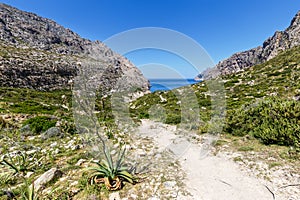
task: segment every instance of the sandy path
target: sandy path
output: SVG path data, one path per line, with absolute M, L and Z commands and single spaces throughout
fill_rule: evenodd
M 200 145 L 191 143 L 186 139 L 175 134 L 175 127 L 147 120 L 142 120 L 142 125 L 138 128 L 141 135 L 152 137 L 161 150 L 168 149 L 174 153 L 174 159 L 179 159 L 180 162 L 187 175 L 187 179 L 186 182 L 188 186 L 188 191 L 191 193 L 192 197 L 187 197 L 184 199 L 207 200 L 272 200 L 273 196 L 259 180 L 254 177 L 251 177 L 240 171 L 237 165 L 232 161 L 228 160 L 220 155 L 216 156 L 209 155 L 203 156 L 200 155 L 201 149 Z

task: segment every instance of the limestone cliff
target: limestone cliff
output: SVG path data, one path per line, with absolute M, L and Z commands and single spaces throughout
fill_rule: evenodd
M 0 3 L 0 86 L 11 87 L 22 87 L 43 90 L 63 89 L 70 86 L 68 84 L 72 81 L 77 74 L 80 67 L 79 63 L 89 63 L 91 60 L 93 64 L 98 63 L 102 71 L 100 77 L 98 77 L 99 82 L 99 86 L 106 90 L 111 90 L 113 85 L 118 81 L 118 78 L 122 77 L 122 81 L 127 81 L 122 85 L 130 85 L 144 91 L 149 89 L 149 82 L 145 79 L 140 71 L 128 60 L 122 56 L 114 52 L 100 41 L 92 41 L 80 37 L 79 35 L 49 19 L 44 18 L 32 13 L 22 11 L 7 5 Z

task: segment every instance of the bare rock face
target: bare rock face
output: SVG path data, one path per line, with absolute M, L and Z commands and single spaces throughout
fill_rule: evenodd
M 123 85 L 131 84 L 143 91 L 149 90 L 149 82 L 145 79 L 140 71 L 127 59 L 109 49 L 106 45 L 99 41 L 92 41 L 82 38 L 74 32 L 59 25 L 55 21 L 40 17 L 32 13 L 25 12 L 4 4 L 0 3 L 0 86 L 29 88 L 41 90 L 45 90 L 62 89 L 67 88 L 77 74 L 80 67 L 80 63 L 88 63 L 91 59 L 94 63 L 99 62 L 104 72 L 105 77 L 100 77 L 100 85 L 109 91 L 117 78 L 128 74 L 127 82 Z
M 243 52 L 237 53 L 233 55 L 229 58 L 218 63 L 215 67 L 208 69 L 200 74 L 206 79 L 214 78 L 220 75 L 224 75 L 229 74 L 236 73 L 252 66 L 263 63 L 275 57 L 281 52 L 296 46 L 300 45 L 300 10 L 293 19 L 289 27 L 284 31 L 278 31 L 271 37 L 266 40 L 263 45 Z

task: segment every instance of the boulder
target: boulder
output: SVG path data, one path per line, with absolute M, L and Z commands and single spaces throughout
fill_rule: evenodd
M 33 184 L 34 184 L 34 189 L 36 192 L 40 190 L 48 183 L 52 181 L 61 177 L 62 176 L 62 172 L 56 168 L 52 168 L 40 176 L 37 180 L 35 180 Z M 32 187 L 32 186 L 33 185 L 29 186 Z
M 30 125 L 28 124 L 20 128 L 20 130 L 19 130 L 21 135 L 24 136 L 31 136 L 35 135 L 31 130 Z
M 61 131 L 58 127 L 52 127 L 50 128 L 42 134 L 41 138 L 45 140 L 46 140 L 53 137 L 59 137 L 59 138 L 63 137 L 63 133 Z

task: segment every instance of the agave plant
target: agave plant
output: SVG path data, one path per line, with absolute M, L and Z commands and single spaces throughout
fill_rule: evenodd
M 14 170 L 14 175 L 16 174 L 20 174 L 24 175 L 29 171 L 33 171 L 34 167 L 36 167 L 36 164 L 38 164 L 42 158 L 36 161 L 34 156 L 31 160 L 27 154 L 21 151 L 20 151 L 13 157 L 9 154 L 5 156 L 3 156 L 2 161 L 1 159 L 0 164 L 5 165 Z
M 94 171 L 93 172 L 90 178 L 91 182 L 91 184 L 95 184 L 104 183 L 107 190 L 118 190 L 122 188 L 123 182 L 128 182 L 132 184 L 136 183 L 135 182 L 135 178 L 132 174 L 132 170 L 128 165 L 124 163 L 125 155 L 126 148 L 120 149 L 116 161 L 114 162 L 110 151 L 106 146 L 104 149 L 104 153 L 105 159 L 103 159 L 99 162 L 93 162 L 98 166 L 96 167 L 91 167 L 87 169 Z

